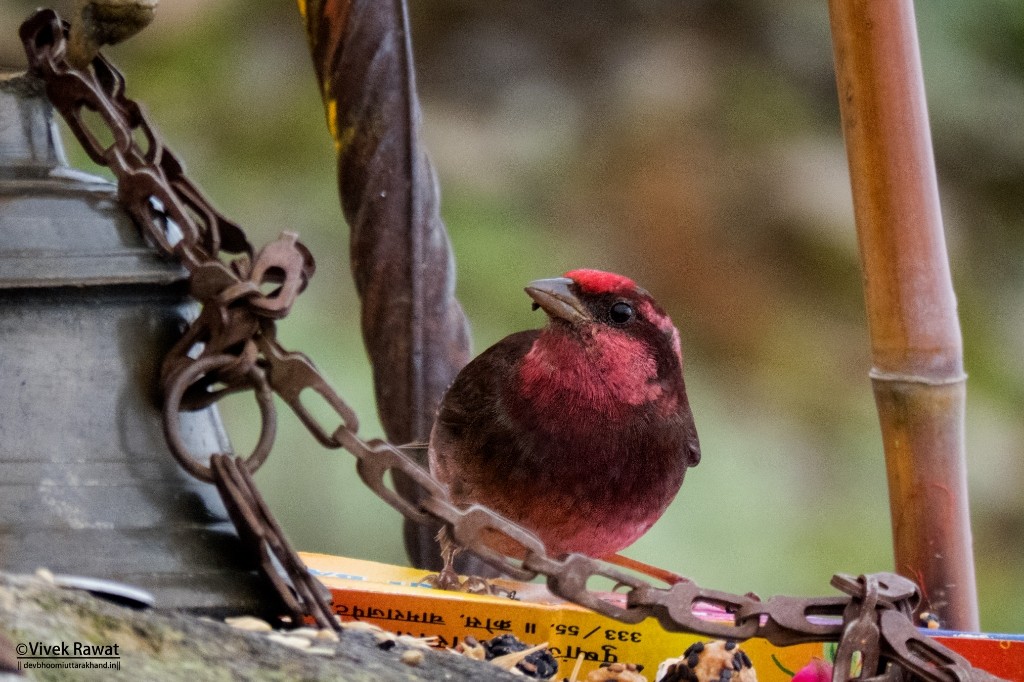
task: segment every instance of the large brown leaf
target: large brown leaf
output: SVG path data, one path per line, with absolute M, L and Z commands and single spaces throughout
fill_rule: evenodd
M 420 111 L 416 91 L 406 6 L 401 0 L 299 0 L 330 130 L 336 146 L 342 209 L 351 230 L 352 271 L 362 304 L 362 331 L 372 364 L 379 413 L 387 438 L 394 443 L 426 443 L 442 393 L 471 356 L 467 321 L 454 295 L 454 263 L 448 237 L 439 213 L 439 198 L 433 167 L 419 139 Z M 412 560 L 416 565 L 434 565 L 433 530 L 423 531 L 406 526 L 406 544 Z M 412 485 L 408 480 L 395 483 L 406 490 Z

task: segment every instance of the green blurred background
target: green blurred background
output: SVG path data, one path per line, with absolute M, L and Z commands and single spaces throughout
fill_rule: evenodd
M 521 289 L 528 281 L 583 266 L 621 271 L 648 287 L 668 309 L 683 335 L 688 385 L 705 457 L 666 516 L 626 554 L 686 574 L 705 586 L 738 592 L 828 594 L 831 573 L 888 570 L 892 567 L 888 506 L 880 438 L 867 374 L 870 363 L 845 157 L 839 125 L 825 2 L 806 0 L 627 0 L 491 3 L 462 0 L 411 1 L 425 141 L 439 170 L 443 207 L 457 259 L 459 295 L 472 323 L 477 352 L 512 331 L 541 324 Z M 363 418 L 363 435 L 379 435 L 348 262 L 347 233 L 338 206 L 333 155 L 298 12 L 287 0 L 164 0 L 151 27 L 128 44 L 107 51 L 128 78 L 128 94 L 144 103 L 154 122 L 216 205 L 263 244 L 285 229 L 299 231 L 318 259 L 318 274 L 279 331 L 284 345 L 309 354 Z M 1018 493 L 1024 480 L 1024 204 L 1024 5 L 1016 0 L 976 0 L 970 3 L 918 3 L 918 22 L 945 220 L 970 372 L 967 441 L 982 625 L 986 630 L 1024 632 L 1024 498 Z M 322 449 L 285 413 L 275 453 L 256 478 L 298 548 L 404 564 L 399 516 L 360 485 L 350 456 Z M 8 0 L 0 8 L 0 63 L 23 65 L 14 31 L 36 1 Z M 231 398 L 222 409 L 238 450 L 252 445 L 256 409 L 246 398 Z M 67 137 L 74 165 L 90 166 Z

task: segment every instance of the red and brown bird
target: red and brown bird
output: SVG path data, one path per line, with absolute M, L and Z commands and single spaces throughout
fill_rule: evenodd
M 643 535 L 665 511 L 682 484 L 686 469 L 700 462 L 699 442 L 685 389 L 679 332 L 650 294 L 623 275 L 585 269 L 530 283 L 524 290 L 549 317 L 545 328 L 511 334 L 480 354 L 460 372 L 442 400 L 429 443 L 430 470 L 448 488 L 452 501 L 460 507 L 479 502 L 537 534 L 551 556 L 577 552 L 600 558 L 611 556 Z M 445 564 L 449 567 L 454 548 L 445 541 Z M 494 543 L 497 549 L 513 553 L 516 547 Z

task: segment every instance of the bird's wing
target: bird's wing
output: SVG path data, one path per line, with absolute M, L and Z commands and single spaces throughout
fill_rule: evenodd
M 489 348 L 472 361 L 460 372 L 442 400 L 430 437 L 429 458 L 431 471 L 441 481 L 449 486 L 454 501 L 467 501 L 465 487 L 471 483 L 456 463 L 479 461 L 493 455 L 490 451 L 498 429 L 512 426 L 496 415 L 502 408 L 507 388 L 505 384 L 516 376 L 518 365 L 539 334 L 537 329 L 510 335 Z

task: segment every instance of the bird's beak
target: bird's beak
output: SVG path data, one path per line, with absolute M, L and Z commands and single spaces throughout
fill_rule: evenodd
M 541 308 L 552 318 L 559 318 L 572 323 L 594 319 L 592 314 L 569 288 L 574 281 L 566 277 L 535 280 L 525 288 L 526 293 L 534 300 L 534 309 Z

